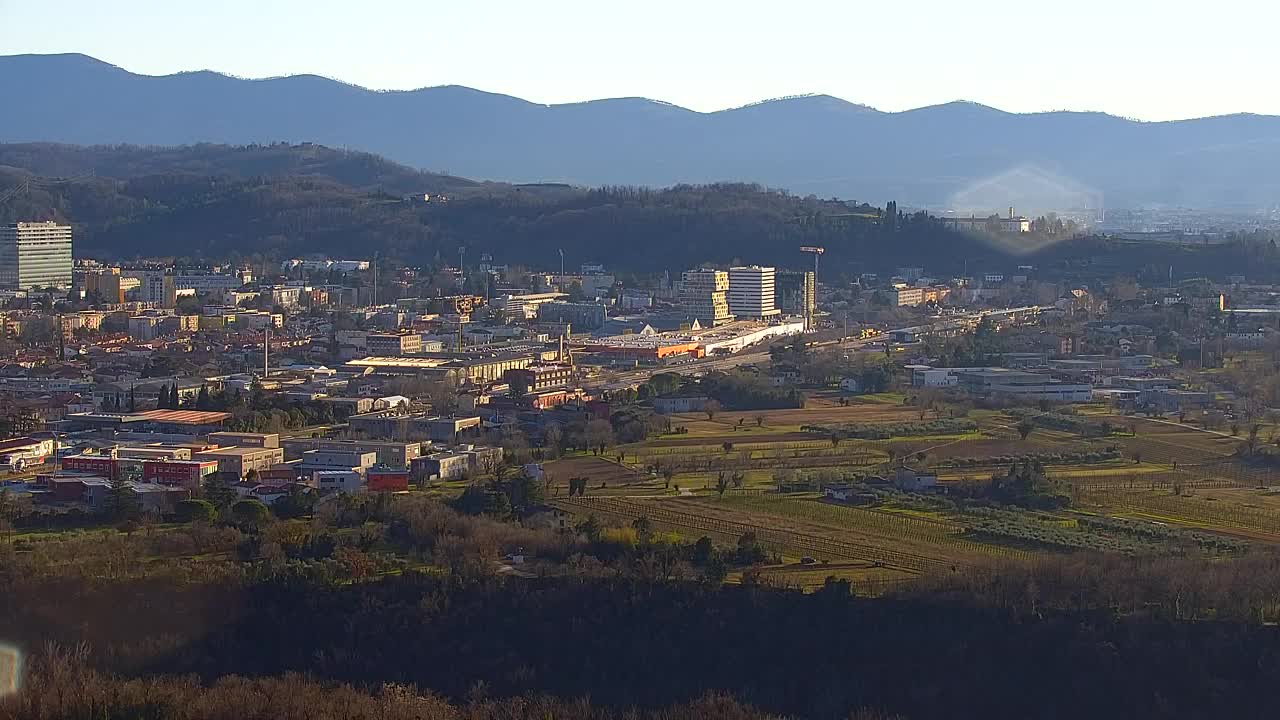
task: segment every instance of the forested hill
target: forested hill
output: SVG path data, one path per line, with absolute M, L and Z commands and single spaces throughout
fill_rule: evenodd
M 552 106 L 454 85 L 401 92 L 378 92 L 307 74 L 253 81 L 204 71 L 157 77 L 139 75 L 80 54 L 0 56 L 0 96 L 23 101 L 0 116 L 0 142 L 155 143 L 159 144 L 312 142 L 373 152 L 410 165 L 495 181 L 560 181 L 584 185 L 618 184 L 665 185 L 739 179 L 808 193 L 923 206 L 1002 208 L 1012 204 L 1026 212 L 1073 207 L 1097 208 L 1100 194 L 1111 208 L 1151 204 L 1270 207 L 1280 191 L 1280 118 L 1245 114 L 1171 122 L 1138 122 L 1097 112 L 1011 113 L 969 102 L 956 102 L 900 112 L 884 112 L 828 96 L 791 97 L 706 114 L 645 98 L 618 98 Z
M 204 145 L 181 148 L 94 147 L 55 145 L 0 145 L 0 222 L 52 218 L 72 222 L 76 229 L 75 254 L 102 258 L 175 257 L 222 259 L 256 256 L 278 259 L 314 253 L 368 257 L 376 250 L 389 259 L 416 265 L 438 264 L 456 259 L 458 246 L 466 246 L 468 259 L 490 252 L 497 262 L 552 268 L 562 248 L 571 265 L 593 259 L 623 270 L 676 272 L 706 262 L 721 264 L 744 262 L 799 268 L 813 261 L 798 251 L 804 245 L 824 246 L 823 268 L 839 273 L 886 272 L 903 265 L 923 266 L 940 275 L 976 268 L 1010 271 L 1021 263 L 1054 263 L 1129 272 L 1151 264 L 1164 274 L 1170 265 L 1206 273 L 1236 272 L 1246 264 L 1259 274 L 1279 267 L 1273 246 L 1258 243 L 1198 248 L 1156 248 L 1089 239 L 1071 241 L 1030 236 L 1016 240 L 1027 247 L 995 249 L 978 239 L 946 230 L 934 219 L 854 203 L 799 196 L 750 184 L 683 185 L 659 190 L 624 187 L 588 189 L 554 185 L 516 186 L 421 173 L 371 155 L 345 152 L 314 145 L 281 145 L 239 147 Z M 448 202 L 407 200 L 424 193 L 446 193 Z
M 89 175 L 125 180 L 156 175 L 182 174 L 240 179 L 297 177 L 318 177 L 334 181 L 358 190 L 379 191 L 398 195 L 463 192 L 485 186 L 472 180 L 416 170 L 369 153 L 336 149 L 310 143 L 237 146 L 206 143 L 179 147 L 120 145 L 81 146 L 50 143 L 0 144 L 0 167 L 20 168 L 38 176 L 67 178 Z

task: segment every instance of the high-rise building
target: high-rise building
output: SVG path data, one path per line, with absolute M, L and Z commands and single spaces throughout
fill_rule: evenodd
M 781 271 L 775 277 L 775 293 L 778 306 L 785 313 L 804 316 L 810 324 L 816 308 L 816 288 L 813 271 Z
M 728 294 L 730 283 L 729 274 L 723 270 L 705 269 L 684 271 L 680 291 L 680 299 L 684 314 L 703 323 L 714 325 L 730 321 L 734 318 L 729 309 Z
M 729 284 L 728 299 L 730 312 L 739 318 L 766 319 L 777 316 L 780 312 L 775 305 L 775 271 L 773 267 L 750 266 L 732 267 L 729 271 Z
M 51 221 L 41 222 L 19 222 L 0 226 L 0 287 L 7 289 L 42 289 L 50 287 L 64 289 L 72 287 L 72 227 Z

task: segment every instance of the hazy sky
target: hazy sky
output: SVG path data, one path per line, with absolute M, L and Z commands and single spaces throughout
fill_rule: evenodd
M 1275 29 L 1280 21 L 1280 3 L 1267 0 L 1077 0 L 1051 3 L 1040 0 L 843 0 L 647 0 L 640 2 L 557 0 L 363 0 L 0 0 L 0 54 L 81 52 L 146 75 L 206 68 L 250 78 L 310 72 L 373 88 L 404 89 L 455 83 L 547 103 L 641 95 L 705 111 L 791 94 L 824 93 L 887 110 L 899 110 L 958 99 L 972 100 L 1012 111 L 1099 110 L 1142 119 L 1158 120 L 1238 112 L 1280 114 L 1280 94 L 1273 86 Z

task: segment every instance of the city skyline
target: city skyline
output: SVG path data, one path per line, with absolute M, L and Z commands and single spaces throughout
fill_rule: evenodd
M 1266 64 L 1267 30 L 1280 16 L 1279 9 L 1229 0 L 1212 15 L 1149 11 L 1147 2 L 1124 5 L 1088 0 L 1064 15 L 1001 0 L 960 8 L 932 0 L 914 2 L 897 14 L 931 18 L 929 23 L 894 23 L 892 15 L 876 21 L 851 4 L 812 2 L 781 17 L 763 5 L 710 3 L 688 6 L 659 2 L 642 15 L 626 15 L 580 2 L 563 2 L 550 9 L 505 5 L 436 7 L 386 2 L 381 13 L 357 12 L 336 3 L 273 3 L 266 7 L 237 0 L 211 9 L 145 1 L 110 8 L 68 0 L 36 4 L 0 3 L 0 18 L 12 26 L 44 27 L 56 22 L 58 33 L 24 33 L 0 46 L 3 54 L 81 52 L 141 74 L 159 75 L 206 69 L 242 77 L 315 74 L 374 89 L 400 90 L 455 84 L 550 104 L 619 97 L 645 97 L 705 112 L 796 94 L 825 94 L 891 112 L 965 99 L 1012 112 L 1096 111 L 1153 122 L 1242 112 L 1280 114 L 1280 99 L 1257 93 L 1243 69 Z M 1126 55 L 1128 73 L 1115 73 L 1115 52 Z M 1122 48 L 1116 51 L 1079 52 L 1088 48 Z M 1243 25 L 1234 20 L 1245 13 L 1254 20 Z M 1201 52 L 1177 52 L 1193 42 Z M 235 37 L 235 46 L 211 38 Z M 999 42 L 972 42 L 988 35 Z

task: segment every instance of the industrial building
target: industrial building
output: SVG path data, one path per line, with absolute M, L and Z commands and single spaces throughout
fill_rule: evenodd
M 568 324 L 576 330 L 595 330 L 603 326 L 607 317 L 605 305 L 594 303 L 548 302 L 539 305 L 537 311 L 538 322 Z

